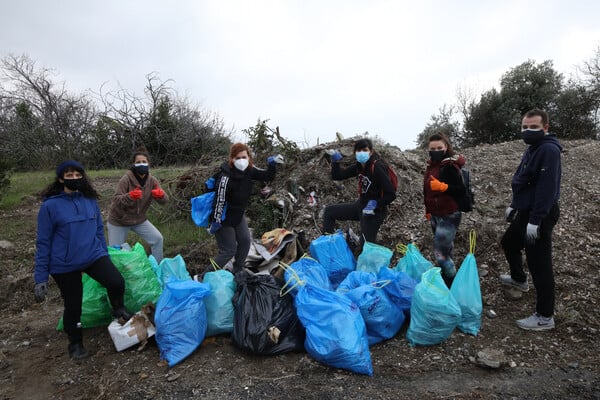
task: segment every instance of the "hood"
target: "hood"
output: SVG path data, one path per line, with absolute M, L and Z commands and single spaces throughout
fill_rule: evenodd
M 562 146 L 557 138 L 556 134 L 552 133 L 549 133 L 549 134 L 545 136 L 537 143 L 533 145 L 531 145 L 532 148 L 536 148 L 542 145 L 548 145 L 546 144 L 555 145 L 561 152 L 563 151 L 563 147 Z

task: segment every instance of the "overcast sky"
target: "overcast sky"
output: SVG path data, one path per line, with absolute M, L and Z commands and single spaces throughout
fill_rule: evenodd
M 58 72 L 57 81 L 65 81 L 70 90 L 98 89 L 104 82 L 142 95 L 147 73 L 157 72 L 162 80 L 172 79 L 176 90 L 204 108 L 221 116 L 226 126 L 238 132 L 255 124 L 258 119 L 270 119 L 269 126 L 279 126 L 283 135 L 298 142 L 303 147 L 334 140 L 336 131 L 347 137 L 367 132 L 403 149 L 414 148 L 417 136 L 441 106 L 455 102 L 458 87 L 480 93 L 496 86 L 503 73 L 529 59 L 539 62 L 553 59 L 555 69 L 567 76 L 575 71 L 575 67 L 592 58 L 600 44 L 600 1 L 578 1 L 499 1 L 301 0 L 201 1 L 114 0 L 92 1 L 3 0 L 0 10 L 0 56 L 26 54 L 41 66 L 52 68 Z

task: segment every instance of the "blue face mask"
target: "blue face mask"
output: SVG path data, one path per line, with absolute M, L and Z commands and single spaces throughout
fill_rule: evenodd
M 369 159 L 370 157 L 370 153 L 367 151 L 357 151 L 355 154 L 356 160 L 361 163 L 366 163 Z
M 545 136 L 545 133 L 543 129 L 533 130 L 531 129 L 521 130 L 521 137 L 525 143 L 531 145 L 536 143 L 540 140 Z

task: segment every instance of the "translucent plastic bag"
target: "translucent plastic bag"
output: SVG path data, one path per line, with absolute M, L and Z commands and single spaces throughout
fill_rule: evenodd
M 131 312 L 137 312 L 141 310 L 141 307 L 149 302 L 155 303 L 162 292 L 162 286 L 157 277 L 151 265 L 144 248 L 140 243 L 136 243 L 134 247 L 130 250 L 120 250 L 109 247 L 108 250 L 111 260 L 123 277 L 125 281 L 125 296 L 124 294 L 125 307 Z
M 476 238 L 475 230 L 470 232 L 470 251 L 460 266 L 452 284 L 450 291 L 460 306 L 462 314 L 458 327 L 462 332 L 473 335 L 477 335 L 480 329 L 482 309 L 483 309 L 479 277 L 476 260 L 474 254 Z
M 211 293 L 205 299 L 205 303 L 207 315 L 207 329 L 206 336 L 211 336 L 226 333 L 230 333 L 233 331 L 234 315 L 234 309 L 232 300 L 236 290 L 236 285 L 233 274 L 227 270 L 217 269 L 217 270 L 204 273 L 203 282 L 209 285 Z
M 295 299 L 298 316 L 306 329 L 305 348 L 314 359 L 327 365 L 352 371 L 358 373 L 373 376 L 373 370 L 365 323 L 356 304 L 347 297 L 340 294 L 307 284 L 301 287 Z
M 207 228 L 210 224 L 210 217 L 213 211 L 214 200 L 216 193 L 215 191 L 211 191 L 192 198 L 191 201 L 191 216 L 193 221 L 197 226 Z
M 154 256 L 151 254 L 148 258 L 152 268 L 156 275 L 159 281 L 163 287 L 168 282 L 172 280 L 190 280 L 192 279 L 187 270 L 185 262 L 180 254 L 173 258 L 163 258 L 159 265 Z
M 171 368 L 192 353 L 203 342 L 206 332 L 207 324 L 206 311 L 204 299 L 210 292 L 209 285 L 190 280 L 188 281 L 172 281 L 167 283 L 163 292 L 157 302 L 155 314 L 156 340 L 160 353 L 161 359 L 166 360 Z
M 369 242 L 365 242 L 362 251 L 357 260 L 356 271 L 364 271 L 378 273 L 381 268 L 389 267 L 391 259 L 393 255 L 393 251 L 383 246 Z
M 410 243 L 406 246 L 400 244 L 396 247 L 400 252 L 404 254 L 393 269 L 396 271 L 405 272 L 412 278 L 419 282 L 421 281 L 421 277 L 423 273 L 433 267 L 432 263 L 424 257 L 414 243 Z
M 391 281 L 376 281 L 377 277 L 374 273 L 359 271 L 353 271 L 345 278 L 335 292 L 345 295 L 358 305 L 366 326 L 369 346 L 391 338 L 397 334 L 403 324 L 405 319 L 405 315 L 394 303 L 383 289 Z
M 342 232 L 338 230 L 336 233 L 321 236 L 311 242 L 309 249 L 310 255 L 316 259 L 326 270 L 331 283 L 334 289 L 345 278 L 348 273 L 356 269 L 356 261 L 350 249 Z
M 414 291 L 417 284 L 417 281 L 404 272 L 399 271 L 395 271 L 389 268 L 381 268 L 377 277 L 380 280 L 386 280 L 390 282 L 382 288 L 388 295 L 391 300 L 396 304 L 397 308 L 403 312 L 406 316 L 410 316 L 410 310 Z
M 233 301 L 234 307 L 234 327 L 232 335 L 232 342 L 239 348 L 249 353 L 261 355 L 274 355 L 292 351 L 304 351 L 305 331 L 297 316 L 293 300 L 290 294 L 280 295 L 283 282 L 268 274 L 261 274 L 251 275 L 247 273 L 243 273 L 235 277 L 238 281 L 238 287 Z
M 461 318 L 461 310 L 459 305 L 447 288 L 441 276 L 441 269 L 438 267 L 434 267 L 423 273 L 421 282 L 416 287 L 412 299 L 410 324 L 406 336 L 411 345 L 432 345 L 440 343 L 447 339 L 458 324 Z
M 293 296 L 297 295 L 298 286 L 304 284 L 309 283 L 315 286 L 321 287 L 327 290 L 331 290 L 331 284 L 326 270 L 317 260 L 305 255 L 298 260 L 289 265 L 289 266 L 282 263 L 279 264 L 284 270 L 285 286 L 284 284 L 283 292 L 288 292 Z

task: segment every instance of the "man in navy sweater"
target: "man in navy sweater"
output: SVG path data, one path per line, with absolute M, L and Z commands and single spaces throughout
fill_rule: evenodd
M 501 242 L 510 270 L 510 275 L 500 275 L 501 283 L 525 292 L 529 290 L 527 275 L 523 270 L 522 250 L 525 249 L 527 264 L 537 294 L 535 311 L 531 316 L 517 321 L 517 325 L 522 329 L 535 331 L 550 330 L 554 328 L 555 285 L 552 262 L 552 231 L 559 217 L 559 204 L 561 173 L 561 156 L 562 148 L 555 135 L 549 132 L 549 118 L 547 112 L 533 108 L 524 115 L 521 128 L 521 137 L 528 146 L 512 179 L 512 201 L 506 211 L 506 219 L 510 224 L 502 238 Z

